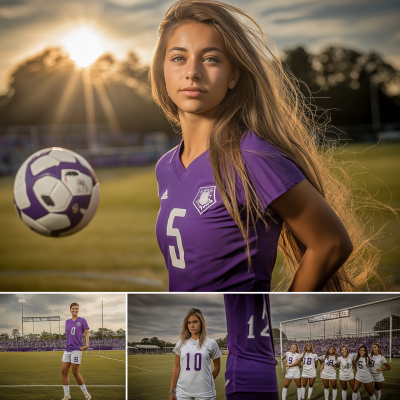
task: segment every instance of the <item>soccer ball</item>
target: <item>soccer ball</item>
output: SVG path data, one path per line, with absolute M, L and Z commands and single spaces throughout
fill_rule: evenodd
M 90 164 L 81 156 L 72 151 L 61 148 L 54 147 L 41 150 L 30 156 L 22 165 L 17 173 L 14 184 L 14 203 L 18 214 L 22 220 L 29 228 L 42 235 L 56 237 L 67 236 L 77 232 L 84 228 L 93 217 L 97 209 L 99 200 L 99 184 L 96 176 Z

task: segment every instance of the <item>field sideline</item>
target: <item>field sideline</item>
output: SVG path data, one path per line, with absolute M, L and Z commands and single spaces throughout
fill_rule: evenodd
M 13 177 L 0 177 L 0 212 L 2 223 L 0 234 L 0 290 L 10 292 L 39 291 L 168 291 L 168 278 L 163 257 L 159 249 L 155 234 L 155 226 L 159 205 L 155 174 L 153 166 L 96 170 L 100 183 L 100 204 L 96 215 L 88 227 L 74 235 L 62 238 L 48 238 L 32 232 L 19 218 L 13 207 Z M 356 167 L 352 169 L 360 184 L 364 184 L 375 198 L 386 203 L 390 201 L 393 207 L 400 207 L 400 181 L 396 172 L 400 170 L 400 143 L 380 144 L 369 150 L 370 144 L 348 144 L 348 151 L 339 157 L 345 161 L 356 159 L 361 162 L 367 173 L 360 176 Z M 400 257 L 400 224 L 392 221 L 384 230 L 387 234 L 378 246 L 385 252 L 380 263 L 380 271 L 390 291 L 400 291 L 399 261 Z M 282 259 L 279 255 L 272 279 L 272 289 L 286 276 L 281 270 Z M 390 217 L 375 213 L 373 223 L 378 227 Z
M 63 352 L 0 352 L 0 363 L 1 367 L 0 380 L 0 399 L 15 400 L 25 398 L 35 400 L 60 399 L 64 396 L 62 387 L 61 362 Z M 124 400 L 126 391 L 125 382 L 126 352 L 122 350 L 110 350 L 103 353 L 92 351 L 86 355 L 84 351 L 80 371 L 89 392 L 94 400 Z M 70 391 L 72 400 L 85 399 L 70 369 Z
M 170 385 L 172 369 L 174 361 L 174 355 L 158 355 L 154 356 L 128 356 L 128 400 L 135 400 L 168 399 L 168 393 Z M 385 381 L 382 387 L 382 400 L 397 398 L 399 385 L 397 377 L 400 375 L 400 359 L 393 359 L 391 365 L 392 369 L 384 373 Z M 217 400 L 225 400 L 225 381 L 224 377 L 225 373 L 227 356 L 222 356 L 221 361 L 221 370 L 215 382 L 217 394 Z M 318 371 L 313 393 L 311 400 L 315 399 L 324 399 L 324 390 Z M 280 399 L 284 380 L 284 374 L 281 367 L 280 358 L 277 358 L 278 363 L 276 368 L 277 374 Z M 287 400 L 297 400 L 297 389 L 293 380 L 288 390 Z M 360 391 L 363 399 L 370 399 L 363 386 Z M 338 380 L 338 393 L 337 400 L 341 400 L 341 388 Z M 351 391 L 350 386 L 347 392 L 347 399 L 351 400 Z

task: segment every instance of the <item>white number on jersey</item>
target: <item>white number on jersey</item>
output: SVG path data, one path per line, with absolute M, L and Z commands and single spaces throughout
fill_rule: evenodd
M 167 235 L 170 236 L 176 237 L 177 245 L 179 253 L 179 258 L 177 257 L 175 247 L 170 245 L 169 248 L 172 264 L 175 267 L 183 269 L 185 268 L 184 251 L 181 236 L 178 228 L 173 228 L 173 222 L 175 217 L 184 217 L 186 214 L 186 209 L 174 208 L 171 212 L 167 224 Z
M 248 322 L 249 328 L 249 333 L 248 338 L 255 338 L 254 333 L 254 325 L 253 320 L 254 316 L 252 315 L 249 320 Z M 265 337 L 269 337 L 270 336 L 269 329 L 269 325 L 267 322 L 267 324 L 263 330 L 261 332 L 261 336 Z M 263 319 L 267 316 L 266 305 L 265 301 L 264 304 L 262 318 Z
M 72 327 L 71 330 L 71 335 L 75 335 L 75 327 Z

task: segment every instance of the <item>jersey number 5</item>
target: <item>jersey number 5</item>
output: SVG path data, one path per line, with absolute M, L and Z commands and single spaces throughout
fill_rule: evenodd
M 176 237 L 177 246 L 179 254 L 179 259 L 177 256 L 175 246 L 169 246 L 169 250 L 171 258 L 172 264 L 174 267 L 183 269 L 185 268 L 184 251 L 181 236 L 178 228 L 173 228 L 173 222 L 175 217 L 185 217 L 186 213 L 186 209 L 174 208 L 171 212 L 167 224 L 167 236 L 171 236 Z

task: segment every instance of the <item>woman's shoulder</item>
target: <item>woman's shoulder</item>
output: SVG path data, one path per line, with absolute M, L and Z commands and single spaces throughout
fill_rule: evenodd
M 158 161 L 155 168 L 157 173 L 157 170 L 161 167 L 171 163 L 174 155 L 180 145 L 179 144 L 173 148 L 163 155 Z
M 284 155 L 284 153 L 275 146 L 252 131 L 247 130 L 243 135 L 240 141 L 240 146 L 242 153 L 246 154 L 246 152 L 252 153 L 258 155 L 273 154 L 277 154 Z

